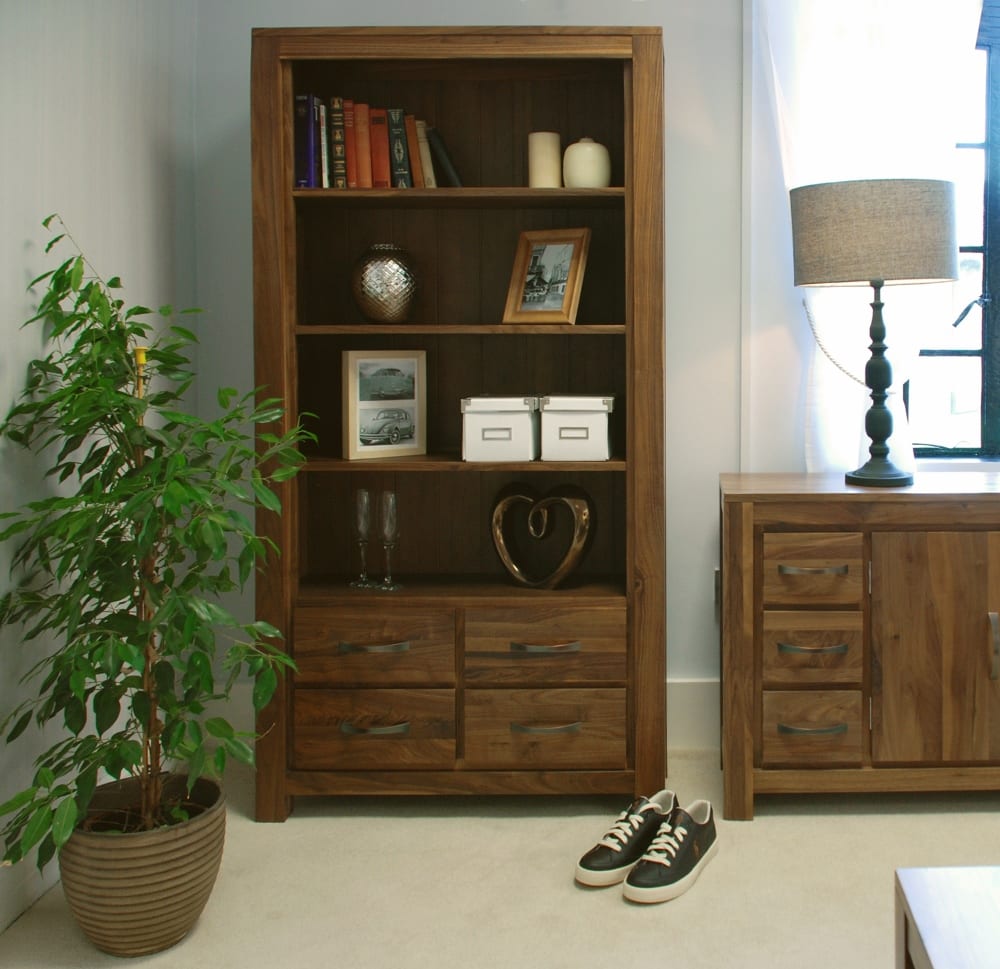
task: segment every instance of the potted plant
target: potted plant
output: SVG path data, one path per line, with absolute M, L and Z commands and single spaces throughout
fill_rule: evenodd
M 38 757 L 32 784 L 0 805 L 5 865 L 35 855 L 40 869 L 58 853 L 66 896 L 84 930 L 101 949 L 126 956 L 155 951 L 180 940 L 198 916 L 215 879 L 224 831 L 224 803 L 219 782 L 230 757 L 252 765 L 252 738 L 239 733 L 219 709 L 241 677 L 251 676 L 255 709 L 265 706 L 292 660 L 280 649 L 278 630 L 263 622 L 237 620 L 218 598 L 243 586 L 272 550 L 254 531 L 253 511 L 281 512 L 271 484 L 294 476 L 300 465 L 299 444 L 312 436 L 298 424 L 284 426 L 281 401 L 220 389 L 217 414 L 203 418 L 185 407 L 196 378 L 188 355 L 197 337 L 174 321 L 171 308 L 125 307 L 119 278 L 102 279 L 55 215 L 43 223 L 54 235 L 47 247 L 72 245 L 73 253 L 31 284 L 45 286 L 36 315 L 26 323 L 46 326 L 46 355 L 30 364 L 25 388 L 0 427 L 0 443 L 28 448 L 45 461 L 52 494 L 0 515 L 0 540 L 14 543 L 11 587 L 0 598 L 0 624 L 18 624 L 21 648 L 39 653 L 25 678 L 34 692 L 0 722 L 7 743 L 23 735 L 30 723 L 62 722 L 67 732 Z M 138 846 L 141 887 L 127 888 L 121 862 L 100 858 L 96 875 L 84 872 L 82 889 L 70 883 L 96 851 L 128 852 Z M 193 862 L 192 883 L 172 891 L 165 882 L 167 867 L 183 855 Z M 86 924 L 117 911 L 132 922 L 122 939 L 113 927 Z M 197 839 L 186 849 L 178 839 L 207 826 L 213 846 Z M 95 894 L 106 889 L 118 894 L 102 900 Z M 160 917 L 169 925 L 150 928 Z

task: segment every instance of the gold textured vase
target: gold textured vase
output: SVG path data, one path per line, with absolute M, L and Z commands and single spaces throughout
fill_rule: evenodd
M 366 250 L 355 265 L 352 276 L 352 292 L 359 308 L 367 319 L 374 322 L 397 323 L 406 322 L 416 291 L 416 278 L 409 255 L 403 248 L 391 243 L 380 243 L 373 245 Z

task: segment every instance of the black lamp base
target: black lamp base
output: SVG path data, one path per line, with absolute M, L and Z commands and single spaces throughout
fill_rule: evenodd
M 912 485 L 914 481 L 913 475 L 896 467 L 892 462 L 886 459 L 871 459 L 864 465 L 856 470 L 845 474 L 845 482 L 848 484 L 871 487 L 899 487 Z

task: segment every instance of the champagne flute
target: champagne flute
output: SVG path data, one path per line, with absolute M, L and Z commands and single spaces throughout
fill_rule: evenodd
M 397 497 L 395 491 L 382 491 L 380 498 L 380 529 L 385 558 L 385 576 L 379 588 L 383 591 L 394 591 L 403 587 L 395 582 L 392 577 L 391 560 L 392 551 L 396 548 L 398 537 L 398 524 Z
M 360 574 L 358 578 L 350 582 L 349 586 L 353 588 L 371 588 L 376 584 L 368 578 L 367 567 L 367 547 L 371 530 L 371 503 L 370 492 L 366 489 L 358 489 L 355 493 L 355 504 L 354 530 L 358 547 L 360 560 Z

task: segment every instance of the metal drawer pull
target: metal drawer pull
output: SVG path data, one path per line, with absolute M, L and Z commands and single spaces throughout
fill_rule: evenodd
M 995 680 L 1000 679 L 1000 615 L 996 612 L 990 612 L 989 617 L 992 630 L 992 657 L 990 679 Z
M 513 722 L 510 723 L 510 729 L 512 733 L 540 735 L 546 735 L 578 733 L 582 727 L 582 722 L 578 721 L 572 723 L 549 726 L 532 725 Z
M 845 565 L 821 567 L 804 567 L 778 564 L 777 569 L 779 575 L 834 575 L 839 576 L 849 574 L 849 566 Z
M 848 731 L 848 724 L 843 722 L 827 726 L 819 727 L 800 727 L 778 722 L 777 727 L 778 733 L 789 735 L 834 735 L 843 734 Z
M 363 644 L 341 641 L 337 647 L 337 651 L 342 654 L 396 653 L 410 651 L 410 641 L 402 641 L 385 643 Z
M 841 643 L 818 646 L 807 646 L 778 641 L 776 645 L 778 652 L 786 653 L 807 654 L 817 655 L 820 654 L 847 654 L 849 647 L 847 643 Z
M 548 654 L 555 655 L 581 651 L 581 645 L 580 640 L 554 643 L 534 643 L 510 642 L 509 646 L 512 653 L 520 652 L 525 653 Z
M 340 725 L 341 733 L 351 736 L 396 736 L 409 734 L 410 728 L 410 722 L 405 722 L 384 726 L 362 727 L 343 720 Z

